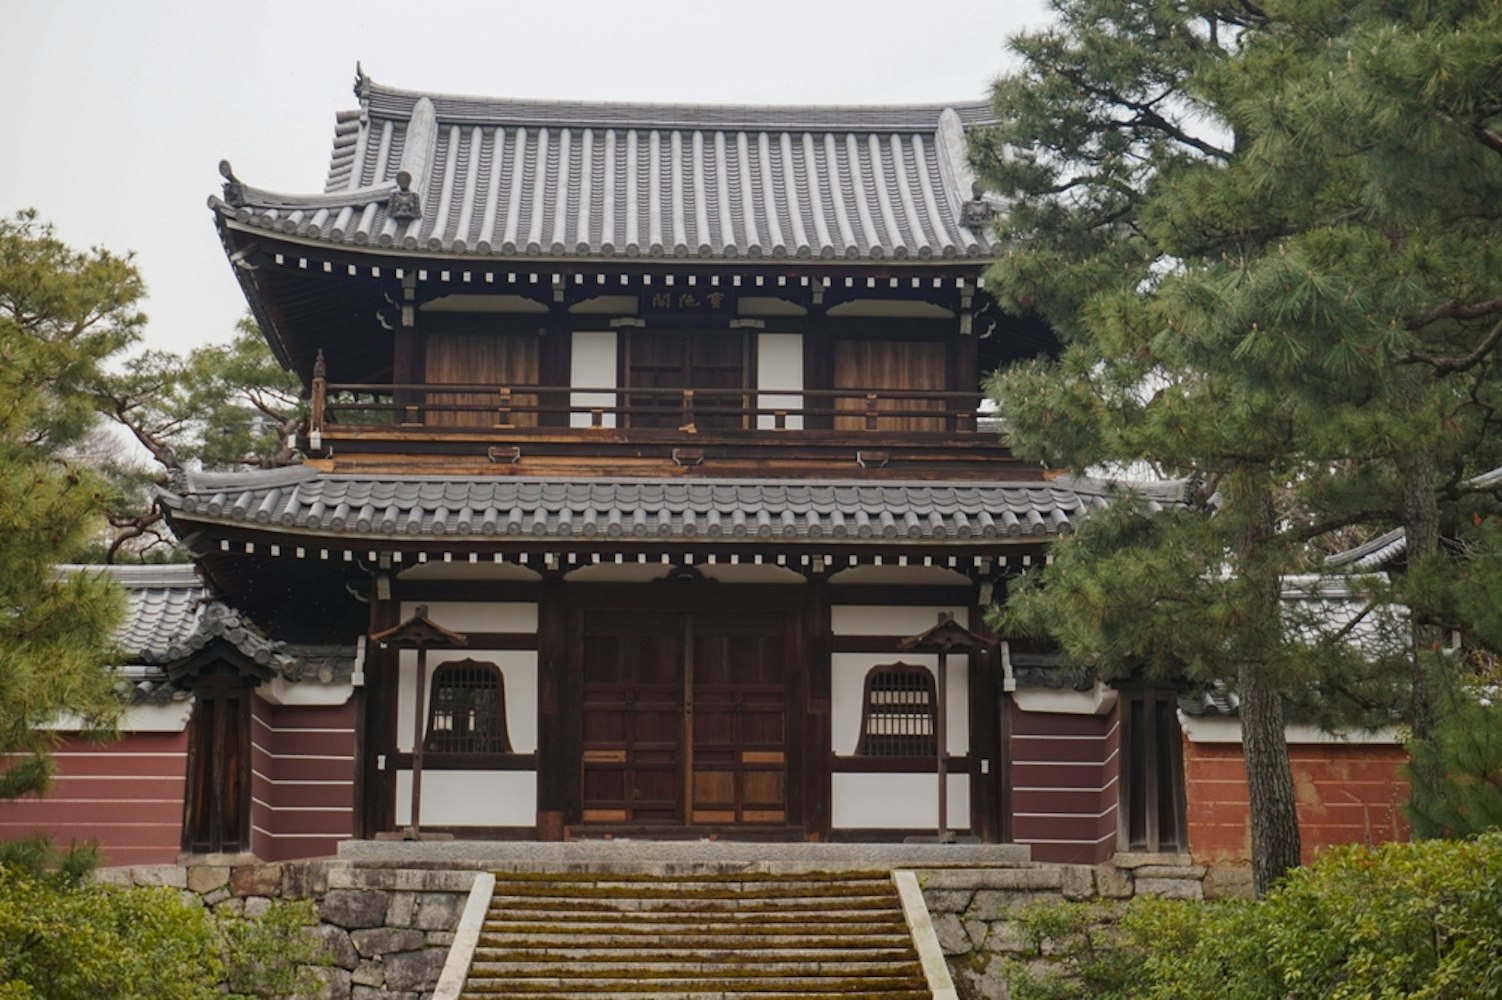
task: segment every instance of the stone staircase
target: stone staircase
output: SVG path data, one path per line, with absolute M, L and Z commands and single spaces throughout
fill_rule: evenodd
M 731 1000 L 809 1000 L 860 997 L 876 1000 L 928 1000 L 931 996 L 891 876 L 885 871 L 776 873 L 686 865 L 661 872 L 499 872 L 462 998 L 520 997 Z

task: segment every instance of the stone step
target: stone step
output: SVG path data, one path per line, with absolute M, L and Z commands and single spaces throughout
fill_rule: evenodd
M 553 996 L 578 994 L 597 997 L 691 995 L 699 997 L 720 997 L 728 995 L 764 996 L 769 993 L 779 993 L 791 997 L 806 998 L 812 995 L 824 995 L 844 998 L 898 995 L 931 999 L 921 975 L 915 977 L 847 976 L 816 976 L 768 977 L 751 980 L 689 977 L 666 978 L 622 977 L 593 979 L 559 976 L 530 979 L 478 980 L 472 977 L 464 992 L 463 997 L 488 996 Z
M 660 873 L 499 873 L 472 962 L 464 997 L 653 998 L 728 1000 L 744 997 L 759 1000 L 863 997 L 902 1000 L 930 996 L 894 886 L 886 874 L 869 871 L 801 874 L 712 871 Z

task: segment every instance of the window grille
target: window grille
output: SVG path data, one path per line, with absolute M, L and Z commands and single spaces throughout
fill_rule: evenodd
M 506 723 L 503 678 L 497 665 L 471 660 L 439 664 L 433 676 L 431 701 L 424 750 L 430 753 L 467 753 L 494 754 L 511 752 Z
M 882 757 L 933 757 L 936 752 L 936 713 L 937 703 L 933 675 L 924 667 L 898 663 L 874 667 L 866 677 L 862 719 L 856 755 Z

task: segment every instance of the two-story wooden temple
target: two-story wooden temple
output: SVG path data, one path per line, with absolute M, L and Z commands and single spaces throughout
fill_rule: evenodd
M 1108 499 L 1104 485 L 1051 479 L 1011 457 L 980 407 L 983 373 L 1057 346 L 1039 323 L 1003 313 L 983 288 L 993 205 L 978 194 L 966 157 L 966 130 L 987 120 L 986 105 L 786 108 L 546 103 L 422 94 L 383 87 L 359 75 L 357 109 L 338 116 L 324 190 L 291 195 L 256 189 L 223 164 L 224 193 L 209 202 L 226 254 L 275 355 L 306 383 L 310 404 L 301 465 L 272 471 L 187 474 L 159 502 L 215 599 L 246 623 L 166 663 L 164 676 L 193 699 L 178 749 L 188 757 L 183 847 L 285 858 L 327 853 L 340 838 L 436 834 L 553 839 L 616 835 L 878 840 L 951 831 L 983 840 L 1030 844 L 1035 860 L 1102 862 L 1117 851 L 1185 847 L 1184 744 L 1173 692 L 1104 685 L 985 628 L 984 613 L 1057 536 Z M 305 668 L 308 650 L 341 650 L 328 677 Z

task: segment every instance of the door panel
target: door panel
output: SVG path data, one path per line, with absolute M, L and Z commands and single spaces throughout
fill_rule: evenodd
M 584 737 L 582 772 L 582 818 L 585 822 L 691 824 L 786 823 L 787 710 L 784 613 L 751 611 L 682 613 L 594 611 L 586 613 L 583 631 Z
M 681 823 L 683 800 L 679 756 L 683 715 L 683 647 L 681 623 L 675 615 L 660 613 L 592 612 L 586 615 L 583 642 L 584 699 L 583 704 L 582 816 L 585 822 Z

